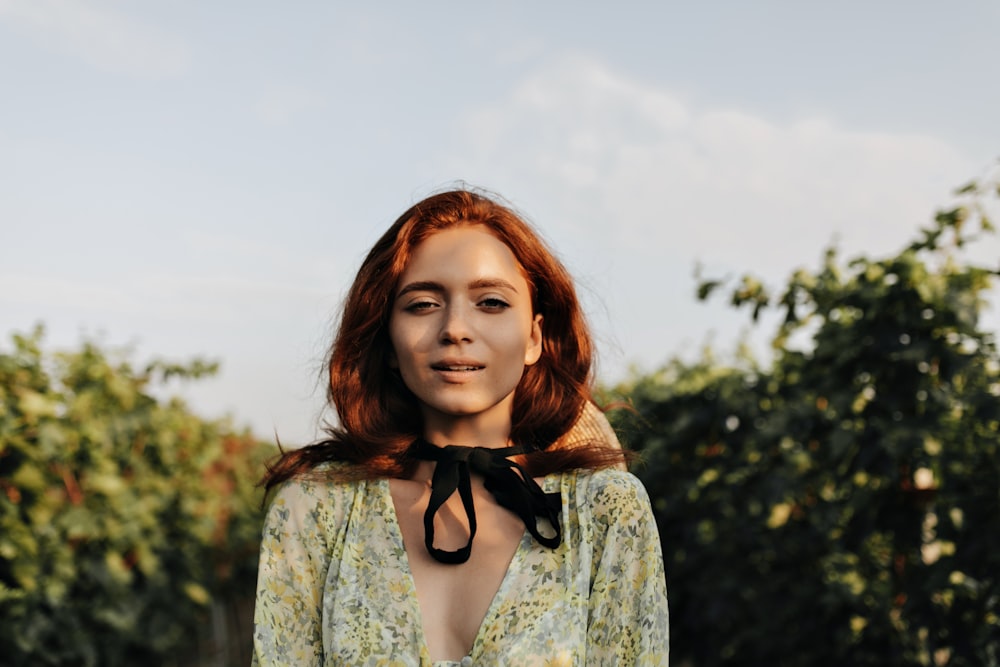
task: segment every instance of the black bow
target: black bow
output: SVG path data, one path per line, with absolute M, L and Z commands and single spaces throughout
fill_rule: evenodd
M 561 531 L 558 516 L 561 509 L 561 498 L 559 492 L 545 493 L 520 465 L 506 457 L 523 453 L 525 448 L 518 446 L 495 449 L 480 447 L 449 446 L 439 447 L 419 438 L 409 450 L 415 458 L 437 462 L 432 479 L 430 500 L 424 515 L 425 543 L 430 555 L 441 563 L 458 564 L 468 561 L 477 526 L 471 487 L 471 473 L 475 472 L 484 478 L 484 485 L 500 505 L 519 516 L 532 536 L 545 547 L 554 548 L 561 543 Z M 434 548 L 434 515 L 456 489 L 460 495 L 469 523 L 469 538 L 466 545 L 453 552 Z M 544 536 L 538 531 L 537 517 L 547 518 L 555 531 L 554 536 Z

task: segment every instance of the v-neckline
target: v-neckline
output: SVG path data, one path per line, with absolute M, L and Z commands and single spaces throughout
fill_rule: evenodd
M 408 612 L 415 620 L 415 626 L 421 649 L 421 653 L 425 652 L 430 657 L 416 586 L 404 540 L 398 514 L 393 500 L 389 478 L 379 479 L 381 502 L 385 504 L 385 515 L 391 518 L 386 523 L 397 554 L 401 554 L 399 565 L 399 569 L 403 574 L 409 602 Z M 521 566 L 531 541 L 530 533 L 525 528 L 498 587 L 478 628 L 467 656 L 474 656 L 482 641 L 483 631 L 493 623 L 504 600 L 508 595 L 514 574 Z M 431 661 L 432 665 L 439 666 L 461 664 L 458 660 Z

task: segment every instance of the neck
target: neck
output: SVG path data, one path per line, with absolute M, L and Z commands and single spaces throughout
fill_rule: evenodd
M 487 420 L 475 417 L 466 418 L 437 415 L 425 415 L 424 439 L 433 444 L 440 446 L 450 445 L 465 446 L 474 446 L 490 448 L 502 448 L 510 445 L 509 439 L 511 428 L 510 419 L 502 420 Z

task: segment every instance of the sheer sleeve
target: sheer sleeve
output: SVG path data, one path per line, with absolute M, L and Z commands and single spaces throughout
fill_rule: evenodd
M 254 618 L 254 638 L 253 667 L 274 667 L 290 665 L 317 666 L 323 663 L 322 624 L 322 607 L 323 589 L 331 555 L 327 529 L 342 522 L 343 506 L 329 492 L 329 485 L 318 485 L 304 481 L 294 480 L 284 484 L 271 502 L 265 521 L 262 537 Z
M 648 497 L 639 480 L 630 474 L 609 471 L 592 495 L 595 547 L 588 624 L 587 665 L 627 665 L 660 666 L 668 664 L 669 637 L 667 597 L 661 548 Z

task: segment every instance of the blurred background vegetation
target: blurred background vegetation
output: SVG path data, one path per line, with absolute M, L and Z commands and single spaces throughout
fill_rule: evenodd
M 942 213 L 895 257 L 842 260 L 832 250 L 816 272 L 798 271 L 784 288 L 772 293 L 756 279 L 701 282 L 700 298 L 728 290 L 731 305 L 748 308 L 752 319 L 776 308 L 783 317 L 773 337 L 773 357 L 763 364 L 748 356 L 723 364 L 708 354 L 696 362 L 676 360 L 602 392 L 602 399 L 629 401 L 635 410 L 611 413 L 624 438 L 645 460 L 636 470 L 650 491 L 664 548 L 671 603 L 673 663 L 680 666 L 755 665 L 952 665 L 956 667 L 1000 665 L 1000 360 L 993 334 L 980 329 L 980 316 L 1000 266 L 981 267 L 964 259 L 963 249 L 991 228 L 983 203 L 1000 195 L 996 177 L 961 189 L 962 205 Z M 208 363 L 134 365 L 127 355 L 87 342 L 78 351 L 47 353 L 41 329 L 15 337 L 0 359 L 0 663 L 14 665 L 246 665 L 261 510 L 256 481 L 274 448 L 222 420 L 206 420 L 158 390 L 174 378 L 194 380 L 214 370 Z
M 978 327 L 984 299 L 1000 271 L 1000 257 L 984 268 L 961 260 L 963 251 L 980 234 L 993 232 L 986 207 L 1000 195 L 999 178 L 961 188 L 959 206 L 941 213 L 897 255 L 882 259 L 863 257 L 844 263 L 831 250 L 819 271 L 795 273 L 783 290 L 772 293 L 750 276 L 731 284 L 703 280 L 698 296 L 728 289 L 731 305 L 748 308 L 754 321 L 768 308 L 780 311 L 771 362 L 716 363 L 710 355 L 694 363 L 676 361 L 607 392 L 606 398 L 630 401 L 636 412 L 618 411 L 614 420 L 629 444 L 642 452 L 646 463 L 636 470 L 651 493 L 663 544 L 671 605 L 672 663 L 683 666 L 754 665 L 832 666 L 941 665 L 976 667 L 1000 665 L 1000 364 L 994 334 Z
M 198 361 L 183 365 L 155 362 L 137 370 L 124 353 L 108 352 L 89 342 L 74 352 L 44 353 L 42 329 L 13 337 L 13 350 L 0 352 L 0 647 L 0 665 L 249 665 L 249 624 L 261 523 L 260 496 L 255 487 L 264 459 L 275 450 L 223 421 L 209 421 L 194 415 L 181 401 L 154 397 L 154 390 L 175 378 L 193 380 L 215 371 L 213 365 Z

